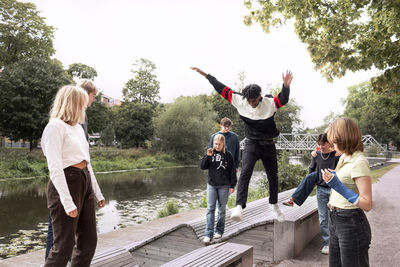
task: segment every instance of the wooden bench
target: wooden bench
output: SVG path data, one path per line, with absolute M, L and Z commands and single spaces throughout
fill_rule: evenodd
M 92 258 L 91 266 L 96 267 L 134 267 L 139 266 L 135 261 L 134 259 L 128 250 L 124 248 L 119 248 L 115 249 L 109 250 L 95 255 L 93 259 Z
M 232 243 L 224 242 L 197 249 L 165 264 L 161 265 L 163 267 L 198 267 L 202 266 L 207 267 L 207 266 L 220 267 L 230 266 L 245 267 L 253 267 L 253 248 L 250 246 Z
M 319 222 L 316 197 L 309 197 L 302 206 L 289 207 L 280 204 L 288 200 L 293 193 L 295 189 L 279 193 L 279 206 L 282 212 L 285 216 L 285 222 L 280 223 L 276 221 L 273 215 L 267 198 L 258 200 L 248 203 L 247 207 L 243 210 L 243 219 L 239 222 L 232 221 L 230 217 L 232 210 L 227 211 L 225 228 L 225 232 L 221 239 L 211 242 L 216 243 L 226 241 L 254 246 L 253 256 L 254 263 L 267 262 L 276 262 L 285 259 L 294 258 L 319 232 Z M 205 217 L 204 219 L 192 221 L 191 224 L 200 240 L 204 237 L 205 231 Z
M 232 243 L 241 244 L 253 247 L 253 263 L 276 262 L 285 259 L 294 258 L 319 232 L 319 223 L 316 197 L 309 197 L 301 207 L 297 206 L 291 207 L 285 206 L 280 203 L 287 201 L 295 189 L 279 193 L 279 205 L 282 212 L 284 213 L 286 221 L 281 223 L 277 222 L 273 215 L 267 198 L 254 201 L 249 203 L 243 213 L 243 220 L 239 222 L 230 220 L 231 210 L 227 211 L 226 217 L 225 232 L 221 239 L 210 244 L 214 244 L 227 241 Z M 204 237 L 206 221 L 204 213 L 204 218 L 181 224 L 148 239 L 136 242 L 126 247 L 139 266 L 159 266 L 186 254 L 192 251 L 205 246 L 201 241 Z
M 204 245 L 199 239 L 192 227 L 187 224 L 180 224 L 150 238 L 136 242 L 126 247 L 139 266 L 148 267 L 157 267 L 194 250 L 204 247 Z

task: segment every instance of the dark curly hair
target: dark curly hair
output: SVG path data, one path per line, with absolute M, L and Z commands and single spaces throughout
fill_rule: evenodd
M 261 87 L 256 84 L 249 84 L 243 89 L 242 93 L 243 99 L 246 98 L 247 100 L 252 99 L 256 99 L 260 94 L 261 96 Z

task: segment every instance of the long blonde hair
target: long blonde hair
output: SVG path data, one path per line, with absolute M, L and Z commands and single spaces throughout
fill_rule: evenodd
M 213 143 L 216 139 L 218 141 L 222 141 L 223 143 L 223 153 L 226 154 L 226 149 L 225 136 L 221 134 L 218 134 L 214 136 Z
M 50 111 L 50 118 L 58 118 L 67 123 L 73 125 L 77 123 L 83 124 L 85 121 L 85 110 L 87 106 L 89 100 L 88 95 L 82 88 L 70 85 L 64 86 L 59 89 L 54 99 L 52 107 Z

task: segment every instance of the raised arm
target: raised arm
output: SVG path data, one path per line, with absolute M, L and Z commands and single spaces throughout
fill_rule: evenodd
M 200 74 L 205 77 L 208 75 L 200 69 L 196 67 L 191 67 L 191 69 L 196 71 Z
M 284 87 L 289 88 L 290 88 L 290 85 L 293 78 L 292 72 L 289 69 L 288 71 L 287 69 L 286 74 L 282 73 L 283 83 Z
M 232 102 L 232 95 L 234 92 L 233 90 L 217 80 L 216 78 L 209 74 L 207 74 L 203 71 L 200 69 L 196 67 L 191 67 L 191 69 L 196 71 L 203 76 L 207 78 L 217 92 L 230 103 Z
M 274 97 L 274 101 L 277 108 L 279 108 L 288 103 L 289 99 L 290 89 L 290 85 L 292 81 L 293 77 L 292 72 L 288 70 L 287 72 L 286 70 L 286 74 L 282 73 L 282 77 L 283 81 L 282 89 L 280 93 Z

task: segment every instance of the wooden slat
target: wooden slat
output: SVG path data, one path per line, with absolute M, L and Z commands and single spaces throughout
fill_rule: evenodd
M 251 246 L 246 246 L 238 244 L 226 243 L 219 244 L 213 245 L 207 247 L 201 248 L 186 254 L 161 266 L 167 267 L 167 266 L 171 267 L 186 266 L 186 267 L 193 266 L 199 267 L 218 266 L 226 266 L 232 263 L 241 259 L 245 255 L 252 252 Z
M 114 267 L 131 266 L 135 266 L 136 264 L 133 257 L 132 256 L 128 251 L 122 248 L 118 248 L 118 249 L 109 250 L 99 254 L 95 255 L 91 263 L 91 266 L 100 267 L 108 267 L 106 266 Z

